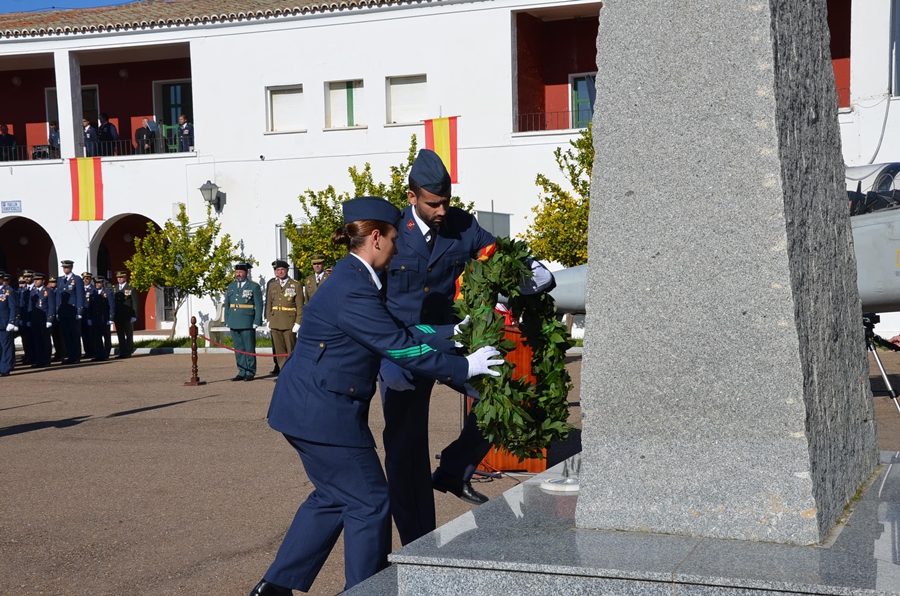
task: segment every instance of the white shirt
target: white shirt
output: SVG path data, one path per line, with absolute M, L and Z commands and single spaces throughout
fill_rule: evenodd
M 370 264 L 356 254 L 354 253 L 348 253 L 360 260 L 369 272 L 372 279 L 375 285 L 380 292 L 382 286 L 381 282 L 378 276 Z
M 436 232 L 430 227 L 422 220 L 418 216 L 415 209 L 416 208 L 412 208 L 412 214 L 414 219 L 419 229 L 422 233 L 427 244 L 430 239 L 431 234 Z

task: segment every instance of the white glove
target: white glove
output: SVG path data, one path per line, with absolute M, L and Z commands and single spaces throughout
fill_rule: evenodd
M 16 328 L 12 323 L 9 323 L 6 327 L 6 331 L 9 332 L 13 332 L 17 329 Z
M 18 332 L 19 331 L 19 327 L 17 326 L 15 326 L 14 329 L 15 332 Z
M 52 323 L 51 321 L 47 321 L 46 324 L 46 328 L 48 329 L 52 327 Z
M 259 326 L 255 324 L 254 323 L 252 327 L 254 330 L 258 328 Z
M 76 315 L 76 320 L 81 320 L 82 318 L 82 316 L 80 315 Z
M 520 290 L 523 295 L 530 295 L 539 293 L 544 291 L 553 284 L 554 278 L 551 272 L 542 264 L 537 260 L 529 258 L 529 264 L 533 277 L 522 280 L 519 285 Z
M 490 346 L 486 346 L 465 357 L 468 362 L 468 378 L 479 375 L 486 374 L 493 376 L 500 376 L 500 372 L 492 370 L 488 367 L 506 363 L 503 359 L 491 359 L 501 353 L 495 348 Z
M 292 332 L 296 334 L 297 333 L 298 333 L 300 328 L 300 324 L 298 323 L 294 323 L 292 327 Z
M 454 335 L 457 335 L 461 333 L 461 328 L 466 325 L 470 322 L 470 316 L 466 314 L 466 317 L 460 322 L 454 326 Z M 463 347 L 462 343 L 458 341 L 454 341 L 454 347 L 459 348 Z
M 380 379 L 387 387 L 396 391 L 409 391 L 416 388 L 411 384 L 412 376 L 410 372 L 400 367 L 389 359 L 383 359 L 380 369 Z
M 113 323 L 113 321 L 107 321 L 106 325 L 109 326 L 111 326 Z
M 130 320 L 131 324 L 132 323 L 136 322 L 136 318 L 135 317 L 131 317 Z
M 92 326 L 92 320 L 90 319 L 87 320 L 87 325 L 90 326 Z

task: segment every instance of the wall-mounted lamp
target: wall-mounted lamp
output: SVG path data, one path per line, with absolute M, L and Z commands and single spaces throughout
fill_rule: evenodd
M 215 184 L 208 180 L 199 189 L 203 197 L 204 201 L 213 206 L 216 212 L 220 212 L 222 208 L 222 200 L 224 193 L 219 192 L 219 187 Z

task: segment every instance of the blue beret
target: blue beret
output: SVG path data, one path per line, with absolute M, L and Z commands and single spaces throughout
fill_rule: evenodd
M 384 198 L 368 196 L 370 197 L 361 197 L 352 199 L 343 203 L 343 208 L 344 224 L 362 220 L 373 220 L 386 222 L 396 226 L 401 216 L 400 210 Z
M 408 177 L 422 188 L 434 194 L 441 196 L 445 195 L 451 189 L 451 177 L 439 155 L 433 151 L 426 149 L 422 149 L 413 164 Z

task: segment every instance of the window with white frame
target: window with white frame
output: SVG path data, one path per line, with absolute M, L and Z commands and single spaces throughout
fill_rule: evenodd
M 333 82 L 327 83 L 326 96 L 326 128 L 341 128 L 358 126 L 362 125 L 361 119 L 363 99 L 363 80 Z
M 267 132 L 302 131 L 306 129 L 304 116 L 303 101 L 303 85 L 294 86 L 274 87 L 267 87 L 268 103 L 268 117 Z
M 387 95 L 387 115 L 386 124 L 419 123 L 427 117 L 426 108 L 426 75 L 417 75 L 415 76 L 390 77 L 386 78 Z

